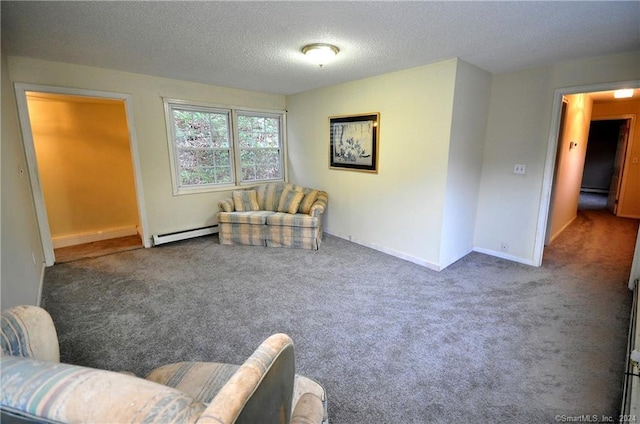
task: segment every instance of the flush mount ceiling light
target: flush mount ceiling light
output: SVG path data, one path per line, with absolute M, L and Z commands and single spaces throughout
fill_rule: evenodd
M 302 53 L 312 62 L 320 66 L 321 67 L 335 57 L 339 51 L 338 47 L 330 44 L 320 43 L 316 43 L 312 44 L 306 45 L 302 48 Z
M 622 89 L 618 90 L 614 90 L 614 98 L 618 99 L 623 98 L 630 98 L 633 96 L 634 90 L 632 89 Z

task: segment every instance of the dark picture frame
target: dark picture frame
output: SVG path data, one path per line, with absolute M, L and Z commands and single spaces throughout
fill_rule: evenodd
M 369 113 L 356 115 L 329 117 L 330 135 L 330 158 L 329 167 L 333 169 L 341 169 L 377 173 L 378 167 L 379 131 L 380 113 Z

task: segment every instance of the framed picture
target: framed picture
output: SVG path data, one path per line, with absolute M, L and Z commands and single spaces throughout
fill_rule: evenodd
M 377 173 L 380 113 L 375 113 L 358 115 L 330 117 L 330 168 L 360 171 Z

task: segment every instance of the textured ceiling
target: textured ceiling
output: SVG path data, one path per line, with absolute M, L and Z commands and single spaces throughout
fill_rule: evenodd
M 9 55 L 25 56 L 280 94 L 291 94 L 458 57 L 493 73 L 505 72 L 546 65 L 561 60 L 640 50 L 640 2 L 574 2 L 396 2 L 360 1 L 350 2 L 295 1 L 277 2 L 186 2 L 182 1 L 162 2 L 65 2 L 1 1 L 0 6 L 3 46 Z M 334 61 L 320 68 L 305 61 L 300 49 L 307 43 L 322 42 L 336 44 L 341 51 Z

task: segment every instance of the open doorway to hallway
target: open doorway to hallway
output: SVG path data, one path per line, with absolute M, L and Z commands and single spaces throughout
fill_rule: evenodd
M 592 209 L 606 207 L 616 216 L 640 219 L 640 170 L 636 164 L 640 155 L 640 130 L 635 129 L 637 122 L 636 117 L 640 112 L 640 99 L 615 99 L 612 91 L 601 92 L 587 92 L 564 95 L 559 127 L 555 159 L 555 168 L 548 217 L 545 245 L 549 245 L 576 219 L 581 208 Z M 601 126 L 615 126 L 615 134 L 609 131 L 607 136 L 596 137 Z
M 139 220 L 133 169 L 124 102 L 119 100 L 36 92 L 28 92 L 26 96 L 39 176 L 43 192 L 56 263 L 113 252 L 117 248 L 143 247 L 139 233 Z
M 46 266 L 54 265 L 59 254 L 66 261 L 74 259 L 71 250 L 83 252 L 81 257 L 96 256 L 96 249 L 110 254 L 114 248 L 121 249 L 124 241 L 128 251 L 134 239 L 136 247 L 150 247 L 146 234 L 146 218 L 135 136 L 131 127 L 130 96 L 121 94 L 17 83 L 15 87 L 23 139 Z

